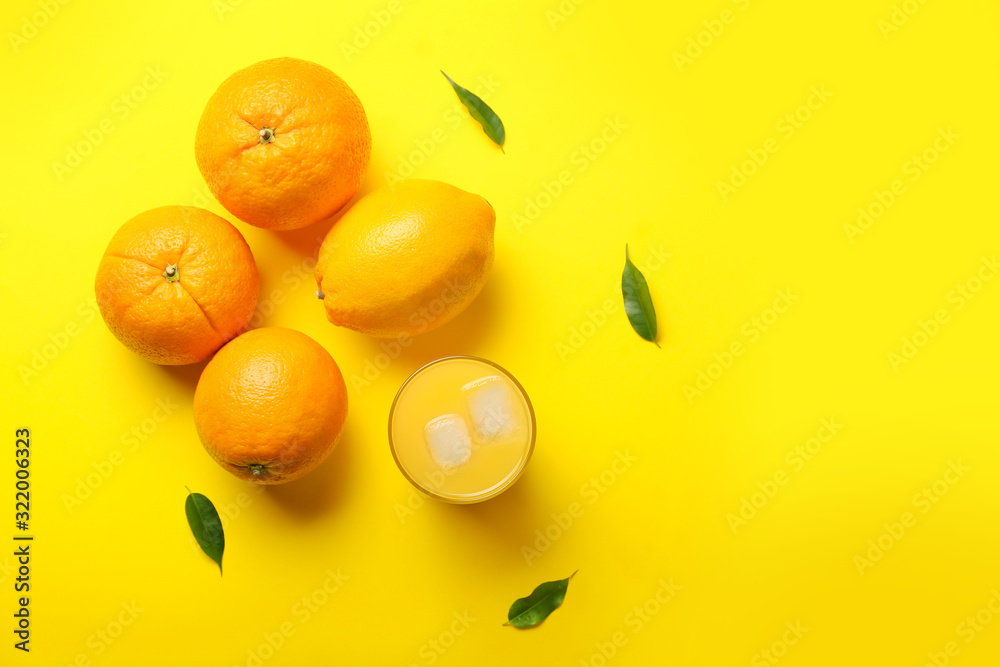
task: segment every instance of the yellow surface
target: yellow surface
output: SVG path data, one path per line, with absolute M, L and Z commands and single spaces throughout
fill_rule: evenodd
M 0 575 L 3 665 L 256 665 L 385 665 L 923 665 L 994 665 L 1000 650 L 998 547 L 998 319 L 997 88 L 1000 9 L 986 0 L 809 3 L 790 0 L 663 3 L 579 2 L 280 2 L 223 0 L 167 3 L 10 0 L 3 5 L 0 75 L 7 104 L 0 253 L 3 304 L 4 533 Z M 214 465 L 197 442 L 190 406 L 200 367 L 162 368 L 146 363 L 117 343 L 96 314 L 91 282 L 103 249 L 116 227 L 139 211 L 166 204 L 196 204 L 220 213 L 194 165 L 194 131 L 204 103 L 225 76 L 252 62 L 284 54 L 319 61 L 345 78 L 362 99 L 371 123 L 374 153 L 363 191 L 407 175 L 444 180 L 486 197 L 497 210 L 496 263 L 484 292 L 460 318 L 399 348 L 328 324 L 312 290 L 312 258 L 327 224 L 279 236 L 238 223 L 259 261 L 263 288 L 257 323 L 299 328 L 332 351 L 353 390 L 344 438 L 325 466 L 297 483 L 258 492 Z M 476 354 L 505 365 L 527 388 L 538 416 L 538 446 L 524 479 L 495 501 L 467 508 L 419 500 L 392 461 L 386 439 L 386 416 L 396 388 L 420 364 L 448 354 Z M 14 431 L 32 429 L 31 654 L 13 649 Z M 651 285 L 661 328 L 659 349 L 630 331 L 620 302 L 625 242 Z M 226 518 L 225 576 L 195 546 L 184 518 L 185 484 L 211 497 Z M 565 602 L 539 629 L 523 633 L 501 625 L 512 600 L 578 569 Z M 461 110 L 439 69 L 484 96 L 507 124 L 506 155 Z

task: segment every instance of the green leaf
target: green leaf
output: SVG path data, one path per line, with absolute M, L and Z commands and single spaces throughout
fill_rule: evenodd
M 185 505 L 185 511 L 191 530 L 202 549 L 209 557 L 219 565 L 222 574 L 222 560 L 225 543 L 223 530 L 217 510 L 209 499 L 203 495 L 189 490 Z
M 537 626 L 541 623 L 556 609 L 562 604 L 570 581 L 576 573 L 575 571 L 569 578 L 543 583 L 536 587 L 529 596 L 516 600 L 511 606 L 508 613 L 508 622 L 504 624 L 523 629 Z
M 459 99 L 468 110 L 474 119 L 481 124 L 487 136 L 503 150 L 503 146 L 505 139 L 505 130 L 502 122 L 495 112 L 479 97 L 465 88 L 457 84 L 445 73 L 441 71 L 455 91 Z
M 656 343 L 657 325 L 655 312 L 645 277 L 631 261 L 629 257 L 627 243 L 626 245 L 626 262 L 622 277 L 622 290 L 626 314 L 632 327 L 643 339 Z

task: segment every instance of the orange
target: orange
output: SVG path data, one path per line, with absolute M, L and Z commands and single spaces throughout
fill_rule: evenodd
M 477 296 L 486 282 L 494 257 L 494 230 L 496 217 L 492 206 L 482 197 L 439 181 L 414 179 L 373 191 L 358 201 L 333 225 L 321 247 L 315 273 L 329 321 L 337 325 L 379 337 L 411 336 L 434 329 L 455 317 Z
M 236 338 L 220 350 L 204 369 L 196 388 L 193 409 L 198 434 L 208 454 L 227 470 L 240 478 L 262 484 L 279 484 L 299 478 L 316 468 L 332 451 L 338 440 L 346 417 L 348 400 L 344 379 L 334 359 L 321 345 L 305 334 L 291 329 L 267 327 L 250 331 Z
M 197 165 L 214 195 L 229 212 L 251 225 L 276 230 L 296 229 L 326 219 L 345 205 L 358 191 L 369 162 L 371 146 L 370 130 L 363 106 L 351 88 L 331 70 L 312 62 L 291 58 L 280 58 L 259 62 L 237 72 L 223 82 L 207 103 L 197 128 L 195 151 Z
M 189 364 L 204 360 L 246 327 L 255 310 L 259 288 L 259 278 L 251 250 L 238 230 L 226 220 L 204 209 L 184 206 L 166 206 L 144 212 L 126 222 L 113 236 L 100 263 L 96 278 L 96 290 L 99 309 L 110 331 L 128 348 L 151 362 L 167 365 Z

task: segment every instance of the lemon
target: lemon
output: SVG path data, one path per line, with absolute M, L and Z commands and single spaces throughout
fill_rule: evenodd
M 321 246 L 315 275 L 329 320 L 334 324 L 377 337 L 399 337 L 416 335 L 443 325 L 464 310 L 481 291 L 493 262 L 495 211 L 484 198 L 439 181 L 412 179 L 373 191 L 354 204 L 332 227 Z

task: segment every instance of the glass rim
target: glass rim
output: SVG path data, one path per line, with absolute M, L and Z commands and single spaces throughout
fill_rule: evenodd
M 527 392 L 518 380 L 505 368 L 494 362 L 484 358 L 470 355 L 452 355 L 433 360 L 419 367 L 409 375 L 396 392 L 390 408 L 387 427 L 390 450 L 397 467 L 407 480 L 419 491 L 435 499 L 452 504 L 473 504 L 493 498 L 509 488 L 520 478 L 532 456 L 536 437 L 536 422 L 533 406 Z M 403 392 L 413 379 L 428 368 L 440 363 L 454 360 L 468 360 L 481 362 L 498 370 L 513 383 L 526 403 L 531 433 L 526 449 L 516 469 L 497 485 L 488 489 L 479 495 L 464 498 L 439 494 L 417 481 L 407 470 L 397 454 L 393 433 L 393 419 L 398 402 Z

